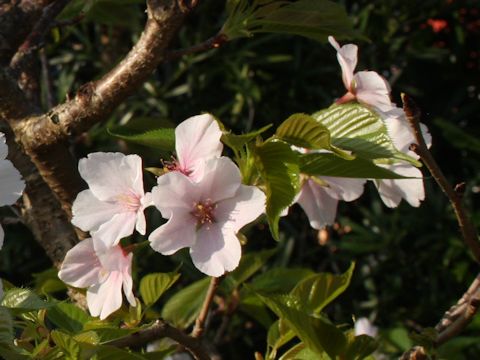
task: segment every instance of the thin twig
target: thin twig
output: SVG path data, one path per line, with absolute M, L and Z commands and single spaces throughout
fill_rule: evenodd
M 196 320 L 194 328 L 191 335 L 192 337 L 197 338 L 201 337 L 204 331 L 205 327 L 205 323 L 209 310 L 211 303 L 213 300 L 216 291 L 219 285 L 221 278 L 212 277 L 200 313 Z
M 42 15 L 33 28 L 31 32 L 20 46 L 10 62 L 10 66 L 14 71 L 18 71 L 26 60 L 35 50 L 40 48 L 43 44 L 45 35 L 51 27 L 54 20 L 71 0 L 56 0 L 46 7 L 43 11 Z
M 442 190 L 448 198 L 454 210 L 464 241 L 473 254 L 477 262 L 480 262 L 480 245 L 475 228 L 469 218 L 466 211 L 463 206 L 461 197 L 453 188 L 449 183 L 428 149 L 422 134 L 419 122 L 420 112 L 411 98 L 404 94 L 402 98 L 407 119 L 412 127 L 417 143 L 411 145 L 411 150 L 418 154 Z
M 157 320 L 152 326 L 129 335 L 125 337 L 108 342 L 105 344 L 121 348 L 128 347 L 138 347 L 146 345 L 148 343 L 158 339 L 167 337 L 179 343 L 193 355 L 196 360 L 209 360 L 210 358 L 208 352 L 204 347 L 199 339 L 195 338 L 184 333 L 180 330 L 161 320 Z
M 176 50 L 171 51 L 166 54 L 166 60 L 170 61 L 188 55 L 195 53 L 207 51 L 212 49 L 216 49 L 220 47 L 225 44 L 228 40 L 227 36 L 221 33 L 220 33 L 212 37 L 201 43 L 188 48 Z

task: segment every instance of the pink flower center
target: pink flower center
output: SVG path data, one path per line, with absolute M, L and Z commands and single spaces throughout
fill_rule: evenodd
M 126 211 L 137 212 L 137 211 L 141 206 L 141 201 L 140 197 L 136 194 L 132 192 L 127 192 L 129 193 L 120 194 L 117 198 L 117 200 L 122 206 Z
M 195 203 L 193 209 L 191 213 L 197 220 L 197 226 L 201 226 L 205 224 L 210 224 L 215 222 L 214 211 L 217 205 L 210 200 L 206 200 L 204 201 L 200 201 Z
M 162 160 L 162 163 L 165 171 L 169 172 L 173 171 L 177 171 L 182 173 L 187 176 L 189 176 L 193 172 L 190 170 L 182 167 L 176 158 L 172 156 L 170 161 L 166 161 Z

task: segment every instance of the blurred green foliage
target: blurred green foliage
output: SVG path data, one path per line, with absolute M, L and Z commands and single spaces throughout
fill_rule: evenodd
M 338 225 L 319 233 L 310 229 L 305 215 L 295 206 L 280 224 L 280 243 L 269 264 L 341 273 L 352 260 L 357 264 L 350 287 L 327 311 L 336 323 L 352 323 L 351 316 L 369 316 L 380 328 L 384 344 L 382 350 L 394 358 L 413 344 L 408 334 L 436 324 L 446 310 L 461 296 L 478 272 L 478 268 L 461 240 L 450 206 L 431 178 L 426 174 L 427 198 L 418 210 L 403 203 L 393 211 L 384 207 L 372 185 L 357 202 L 340 204 Z M 258 34 L 252 38 L 235 40 L 218 49 L 188 56 L 162 64 L 148 82 L 117 109 L 110 119 L 74 140 L 72 149 L 79 158 L 90 152 L 118 150 L 142 154 L 147 166 L 159 166 L 159 157 L 169 156 L 109 136 L 106 130 L 141 118 L 160 127 L 167 122 L 174 124 L 203 111 L 211 112 L 237 133 L 258 129 L 270 123 L 279 124 L 294 112 L 311 113 L 329 105 L 344 92 L 335 52 L 329 45 L 297 36 Z M 480 111 L 480 6 L 478 1 L 427 0 L 355 1 L 342 1 L 356 26 L 370 41 L 359 41 L 359 70 L 370 69 L 383 74 L 392 84 L 394 101 L 400 103 L 400 93 L 405 92 L 413 96 L 423 111 L 422 121 L 429 127 L 433 137 L 432 151 L 452 183 L 467 182 L 464 199 L 476 224 L 480 224 L 480 171 L 479 147 L 480 123 L 477 118 Z M 95 5 L 98 9 L 75 26 L 60 29 L 49 40 L 47 51 L 55 101 L 61 102 L 85 82 L 99 77 L 118 62 L 139 36 L 145 16 L 143 3 L 136 1 L 124 1 L 114 6 L 109 1 L 100 1 Z M 16 285 L 33 284 L 32 274 L 49 268 L 48 260 L 22 226 L 7 225 L 5 246 L 0 255 L 3 277 Z M 226 358 L 241 359 L 255 351 L 264 352 L 265 328 L 248 316 L 238 313 L 230 319 L 219 346 Z M 176 48 L 190 47 L 216 34 L 225 20 L 222 1 L 201 1 L 172 45 Z M 143 248 L 136 256 L 136 284 L 145 273 L 170 271 L 183 261 L 182 276 L 178 282 L 182 287 L 201 277 L 183 251 L 168 258 Z M 480 359 L 480 322 L 477 318 L 464 333 L 439 349 L 439 356 L 448 359 Z M 255 224 L 247 232 L 246 252 L 276 246 L 264 224 Z M 160 215 L 150 210 L 150 228 L 160 225 Z M 147 187 L 154 183 L 154 177 L 146 174 Z M 44 85 L 43 97 L 46 108 L 47 94 Z M 161 311 L 162 301 L 153 308 Z

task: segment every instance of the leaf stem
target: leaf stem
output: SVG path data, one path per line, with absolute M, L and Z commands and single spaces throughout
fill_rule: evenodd
M 196 320 L 194 328 L 191 334 L 192 337 L 197 338 L 201 337 L 205 329 L 205 322 L 209 311 L 210 305 L 213 300 L 216 291 L 219 285 L 221 278 L 217 277 L 212 277 L 200 313 Z

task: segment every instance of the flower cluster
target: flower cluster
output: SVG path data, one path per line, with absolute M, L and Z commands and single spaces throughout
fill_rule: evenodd
M 126 155 L 119 153 L 94 153 L 79 161 L 79 172 L 90 188 L 78 194 L 72 209 L 72 223 L 85 231 L 90 231 L 91 238 L 82 241 L 68 252 L 59 273 L 60 279 L 74 287 L 87 288 L 87 304 L 92 315 L 103 319 L 120 308 L 122 301 L 122 288 L 131 306 L 136 304 L 132 291 L 132 281 L 131 272 L 132 254 L 127 254 L 119 243 L 121 239 L 130 235 L 136 230 L 143 235 L 147 232 L 144 210 L 148 206 L 155 205 L 167 222 L 152 232 L 148 238 L 153 249 L 165 255 L 170 255 L 182 248 L 189 247 L 193 262 L 199 270 L 210 276 L 219 276 L 238 267 L 241 255 L 241 246 L 236 234 L 245 225 L 256 219 L 265 209 L 265 195 L 258 188 L 241 184 L 241 177 L 237 166 L 228 158 L 220 156 L 224 145 L 219 141 L 222 134 L 217 122 L 211 115 L 206 114 L 188 118 L 176 128 L 176 159 L 165 165 L 166 173 L 158 178 L 158 183 L 149 194 L 144 192 L 141 158 L 136 155 Z
M 353 44 L 339 45 L 333 37 L 329 37 L 329 42 L 337 52 L 337 56 L 342 72 L 342 79 L 347 91 L 336 103 L 340 104 L 352 101 L 356 101 L 370 108 L 380 115 L 396 148 L 414 158 L 419 159 L 418 155 L 409 149 L 410 144 L 415 143 L 414 134 L 406 119 L 405 113 L 390 100 L 390 88 L 387 81 L 377 73 L 373 71 L 364 71 L 354 72 L 357 62 L 358 47 Z M 335 222 L 338 201 L 353 201 L 361 196 L 366 179 L 359 179 L 328 177 L 306 177 L 296 201 L 304 210 L 313 228 L 320 229 Z M 412 165 L 405 163 L 397 163 L 388 165 L 379 165 L 408 178 L 402 179 L 373 180 L 383 202 L 389 207 L 397 207 L 403 198 L 412 206 L 418 207 L 425 196 L 421 170 Z M 431 146 L 431 137 L 426 126 L 421 124 L 422 132 L 428 146 Z
M 25 183 L 21 178 L 20 174 L 10 161 L 6 159 L 8 152 L 8 148 L 6 144 L 5 135 L 0 132 L 0 185 L 1 183 L 0 192 L 0 206 L 11 205 L 20 197 L 25 187 Z M 3 246 L 4 238 L 4 231 L 0 224 L 0 250 Z M 0 299 L 2 296 L 3 290 L 0 282 Z

